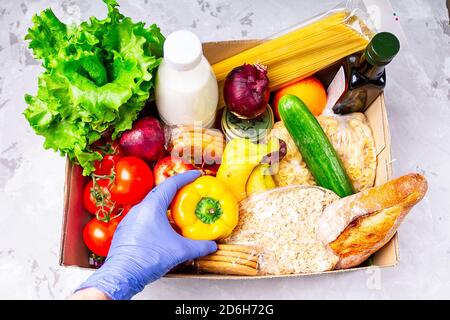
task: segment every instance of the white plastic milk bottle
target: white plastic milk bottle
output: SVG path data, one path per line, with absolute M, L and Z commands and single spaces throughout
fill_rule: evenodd
M 160 116 L 164 123 L 171 125 L 198 125 L 209 128 L 214 124 L 218 100 L 218 86 L 216 78 L 212 69 L 208 61 L 203 55 L 202 46 L 198 37 L 192 32 L 185 30 L 179 30 L 169 35 L 165 41 L 164 46 L 164 57 L 158 69 L 156 82 L 155 95 L 157 108 Z

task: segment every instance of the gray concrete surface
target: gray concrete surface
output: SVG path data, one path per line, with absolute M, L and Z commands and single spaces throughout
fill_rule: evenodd
M 450 33 L 448 13 L 444 0 L 392 1 L 393 10 L 377 7 L 387 1 L 370 1 L 370 10 L 398 30 L 403 29 L 401 53 L 389 67 L 386 101 L 391 129 L 395 176 L 415 170 L 424 173 L 429 180 L 430 189 L 425 200 L 413 210 L 399 230 L 401 262 L 397 267 L 368 273 L 363 271 L 297 278 L 248 281 L 207 281 L 163 279 L 150 285 L 136 299 L 180 298 L 207 298 L 240 299 L 279 298 L 293 299 L 316 298 L 362 298 L 367 299 L 390 298 L 450 298 L 450 217 L 449 213 L 450 197 Z M 28 299 L 65 298 L 91 272 L 72 268 L 58 267 L 58 261 L 64 178 L 64 159 L 42 148 L 42 138 L 35 135 L 21 114 L 25 107 L 23 96 L 25 92 L 35 92 L 40 66 L 32 57 L 23 39 L 33 14 L 50 6 L 65 21 L 77 21 L 93 15 L 104 16 L 105 11 L 100 1 L 76 0 L 71 1 L 0 0 L 0 129 L 0 298 L 24 298 Z M 340 1 L 328 0 L 323 1 L 201 0 L 193 1 L 121 0 L 122 11 L 135 19 L 158 24 L 165 35 L 179 28 L 188 28 L 197 33 L 203 41 L 263 37 L 336 5 Z

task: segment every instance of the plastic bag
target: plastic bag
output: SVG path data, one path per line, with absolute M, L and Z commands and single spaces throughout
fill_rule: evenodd
M 302 186 L 295 185 L 274 189 L 251 196 L 240 203 L 240 216 L 238 225 L 230 237 L 223 240 L 225 244 L 244 245 L 251 245 L 260 249 L 260 257 L 258 274 L 286 274 L 312 272 L 331 270 L 337 262 L 337 257 L 322 243 L 316 239 L 314 231 L 318 220 L 326 206 L 339 198 L 331 191 L 320 187 Z
M 274 126 L 268 136 L 268 138 L 275 137 L 284 141 L 287 146 L 287 152 L 284 158 L 279 162 L 278 166 L 273 166 L 274 178 L 278 186 L 285 186 L 297 184 L 300 185 L 316 185 L 314 178 L 307 167 L 305 162 L 303 160 L 302 156 L 290 135 L 282 122 L 280 121 L 274 124 Z
M 215 175 L 216 172 L 220 164 L 224 148 L 226 144 L 224 136 L 219 129 L 207 129 L 200 126 L 174 126 L 172 127 L 166 127 L 166 145 L 168 150 L 172 156 L 183 159 L 186 163 L 190 163 L 202 170 L 207 174 Z
M 328 116 L 322 115 L 317 118 L 327 136 L 343 162 L 343 165 L 356 191 L 360 191 L 373 186 L 375 178 L 376 168 L 376 156 L 375 143 L 372 131 L 364 114 L 360 113 L 353 113 L 345 116 Z M 274 176 L 275 180 L 279 186 L 284 186 L 296 184 L 303 185 L 316 185 L 315 181 L 302 158 L 294 142 L 287 131 L 282 122 L 277 122 L 271 132 L 269 133 L 269 137 L 273 136 L 285 141 L 287 145 L 287 153 L 284 159 L 280 161 L 277 171 Z
M 319 116 L 318 120 L 331 142 L 341 159 L 345 169 L 356 191 L 364 190 L 373 186 L 376 172 L 376 150 L 375 143 L 372 131 L 365 115 L 361 113 L 352 113 L 345 116 Z
M 258 63 L 267 67 L 271 91 L 306 77 L 348 56 L 364 49 L 373 35 L 373 30 L 362 5 L 361 1 L 348 1 L 331 10 L 281 31 L 265 39 L 260 44 L 217 62 L 212 65 L 218 82 L 222 85 L 228 73 L 233 69 L 245 63 L 253 64 Z

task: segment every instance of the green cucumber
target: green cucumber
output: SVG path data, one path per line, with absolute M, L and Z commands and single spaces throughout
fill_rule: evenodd
M 280 116 L 286 128 L 300 152 L 305 162 L 319 186 L 334 191 L 339 197 L 344 197 L 355 193 L 353 186 L 346 172 L 338 155 L 317 120 L 304 103 L 298 97 L 289 94 L 283 96 L 279 102 L 278 108 Z

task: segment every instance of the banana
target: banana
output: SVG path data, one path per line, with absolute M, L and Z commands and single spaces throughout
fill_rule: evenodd
M 247 197 L 246 187 L 248 179 L 255 167 L 260 163 L 264 156 L 276 151 L 279 150 L 279 140 L 275 138 L 271 139 L 267 144 L 253 144 L 250 140 L 242 138 L 234 138 L 226 146 L 222 156 L 222 161 L 217 173 L 216 177 L 226 184 L 229 189 L 233 192 L 239 202 Z
M 270 168 L 269 164 L 261 164 L 256 166 L 250 175 L 247 182 L 246 186 L 246 190 L 247 196 L 257 192 L 261 192 L 267 190 L 275 188 L 276 186 L 275 182 L 270 174 L 269 169 Z

